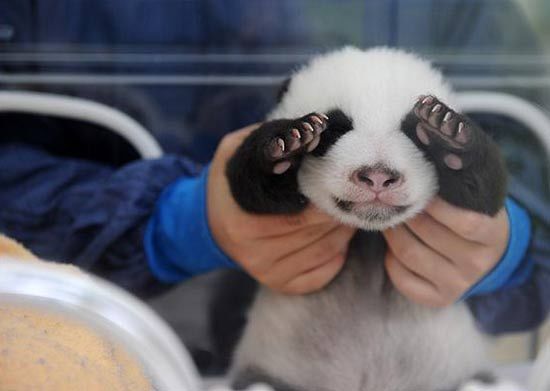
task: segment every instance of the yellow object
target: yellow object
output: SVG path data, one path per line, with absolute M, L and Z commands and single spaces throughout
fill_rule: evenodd
M 16 258 L 22 260 L 39 260 L 36 256 L 26 249 L 20 244 L 13 240 L 8 238 L 5 236 L 0 234 L 0 255 L 5 256 Z
M 0 390 L 21 391 L 39 390 L 48 391 L 104 391 L 143 391 L 154 389 L 139 364 L 121 347 L 77 321 L 55 313 L 47 313 L 36 308 L 0 304 Z M 34 262 L 43 262 L 19 244 L 12 240 L 0 235 L 0 256 Z M 61 264 L 49 263 L 54 268 L 72 269 L 74 272 L 81 273 L 76 267 Z

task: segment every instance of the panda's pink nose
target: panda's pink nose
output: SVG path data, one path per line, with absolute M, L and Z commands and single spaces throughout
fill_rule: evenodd
M 372 191 L 378 193 L 387 190 L 396 188 L 402 184 L 403 178 L 401 174 L 396 171 L 383 166 L 376 166 L 372 167 L 362 167 L 354 172 L 352 175 L 352 180 L 356 185 L 367 188 Z

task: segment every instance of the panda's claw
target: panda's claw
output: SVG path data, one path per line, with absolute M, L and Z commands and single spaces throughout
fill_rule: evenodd
M 448 136 L 452 137 L 454 133 L 455 122 L 454 121 L 450 122 L 453 118 L 453 113 L 450 111 L 448 111 L 443 118 L 440 128 L 441 132 L 442 132 L 447 136 Z
M 429 95 L 422 95 L 418 98 L 418 102 L 420 102 L 422 104 L 427 104 L 432 102 L 433 100 L 433 96 Z
M 317 113 L 312 113 L 291 122 L 289 127 L 276 131 L 272 140 L 267 143 L 267 156 L 272 162 L 272 172 L 279 174 L 287 171 L 300 156 L 312 151 L 319 145 L 320 139 L 320 134 L 326 129 L 328 124 L 326 115 Z M 280 166 L 281 161 L 286 163 Z
M 432 135 L 440 138 L 452 148 L 461 149 L 471 140 L 468 134 L 470 131 L 466 121 L 458 114 L 434 97 L 430 95 L 418 101 L 413 110 L 423 127 Z
M 432 109 L 431 108 L 431 113 L 435 113 L 440 111 L 442 107 L 442 105 L 438 103 L 439 104 L 434 105 Z
M 429 145 L 430 144 L 430 140 L 429 137 L 427 133 L 419 123 L 416 128 L 416 135 L 420 142 L 425 145 Z
M 302 141 L 303 145 L 307 145 L 308 144 L 312 141 L 315 136 L 314 132 L 308 131 L 310 130 L 301 129 Z
M 328 116 L 327 116 L 323 114 L 316 113 L 312 115 L 309 118 L 313 127 L 316 132 L 321 133 L 325 130 L 326 130 L 327 126 Z
M 414 107 L 413 111 L 418 118 L 422 120 L 427 121 L 435 105 L 435 98 L 430 95 L 422 97 L 422 95 Z
M 320 135 L 326 129 L 328 125 L 328 118 L 326 115 L 313 112 L 299 119 L 300 123 L 299 129 L 301 134 L 304 141 L 303 144 L 306 152 L 311 152 L 317 146 L 319 142 L 315 141 Z
M 328 127 L 328 118 L 326 115 L 313 112 L 295 120 L 286 120 L 274 121 L 272 127 L 264 133 L 266 137 L 262 141 L 265 159 L 259 163 L 270 172 L 276 174 L 281 174 L 286 172 L 290 168 L 299 164 L 303 156 L 312 151 L 319 145 L 321 133 Z
M 311 132 L 311 133 L 315 133 L 315 129 L 314 128 L 310 123 L 306 122 L 302 122 L 302 125 L 305 130 Z
M 285 144 L 282 138 L 276 138 L 269 143 L 267 147 L 267 152 L 268 156 L 272 159 L 278 159 L 282 157 L 285 151 Z
M 306 152 L 311 152 L 319 145 L 320 141 L 320 137 L 315 137 L 308 145 L 306 150 L 308 151 Z
M 313 116 L 308 117 L 318 125 L 322 126 L 323 125 L 323 121 L 318 117 L 315 115 L 311 115 Z
M 460 122 L 458 126 L 456 131 L 455 140 L 461 144 L 465 144 L 469 141 L 470 137 L 467 133 L 471 131 L 467 129 L 466 130 L 466 125 L 462 122 Z
M 300 138 L 295 137 L 294 133 L 292 131 L 287 142 L 288 149 L 287 147 L 288 152 L 293 152 L 297 150 L 302 147 L 301 143 Z

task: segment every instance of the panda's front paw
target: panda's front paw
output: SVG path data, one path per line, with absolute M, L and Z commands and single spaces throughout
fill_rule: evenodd
M 300 161 L 304 154 L 311 152 L 319 145 L 321 133 L 327 128 L 328 118 L 326 115 L 318 113 L 311 113 L 296 120 L 288 121 L 273 121 L 270 134 L 264 148 L 264 154 L 268 161 L 267 165 L 272 173 L 277 174 L 283 174 L 291 167 Z
M 436 164 L 441 162 L 448 168 L 452 170 L 461 170 L 471 163 L 471 153 L 475 145 L 477 128 L 470 120 L 461 114 L 456 112 L 433 96 L 429 95 L 420 97 L 413 110 L 418 122 L 416 126 L 414 136 L 423 146 L 434 159 Z
M 420 97 L 412 109 L 403 121 L 402 128 L 405 133 L 434 165 L 438 176 L 439 194 L 442 198 L 453 205 L 487 214 L 493 216 L 502 208 L 506 191 L 506 170 L 503 158 L 496 143 L 476 124 L 466 116 L 451 109 L 434 96 L 428 95 Z
M 313 151 L 319 145 L 321 135 L 327 128 L 329 119 L 326 115 L 318 113 L 311 113 L 296 119 L 277 119 L 266 122 L 249 134 L 227 163 L 226 172 L 230 188 L 234 198 L 241 207 L 249 212 L 260 213 L 296 213 L 302 211 L 307 205 L 308 201 L 306 197 L 300 193 L 297 178 L 298 168 L 305 155 Z

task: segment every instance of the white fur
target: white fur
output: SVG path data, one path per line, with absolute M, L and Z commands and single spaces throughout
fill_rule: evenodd
M 296 118 L 315 111 L 323 113 L 336 108 L 341 110 L 352 119 L 354 128 L 340 139 L 323 158 L 307 157 L 298 175 L 301 189 L 316 205 L 348 224 L 370 230 L 384 229 L 407 219 L 420 211 L 437 191 L 435 171 L 430 163 L 424 159 L 421 153 L 400 129 L 401 121 L 411 109 L 420 95 L 435 94 L 443 101 L 453 106 L 454 99 L 451 90 L 439 72 L 435 71 L 429 63 L 409 53 L 385 48 L 380 48 L 363 51 L 349 47 L 317 58 L 293 76 L 287 92 L 278 106 L 271 114 L 269 118 Z M 404 175 L 406 183 L 400 194 L 404 204 L 411 205 L 407 212 L 385 221 L 368 221 L 359 216 L 343 212 L 336 208 L 332 197 L 347 199 L 360 199 L 361 195 L 349 179 L 352 172 L 359 167 L 373 165 L 377 163 L 384 163 Z
M 288 297 L 264 289 L 260 293 L 250 313 L 249 322 L 235 358 L 235 371 L 249 367 L 258 368 L 283 381 L 308 391 L 430 391 L 454 386 L 483 367 L 485 362 L 483 337 L 476 331 L 471 315 L 462 303 L 442 310 L 433 310 L 412 304 L 394 290 L 387 292 L 382 260 L 383 247 L 369 236 L 361 236 L 352 249 L 345 267 L 336 280 L 321 292 L 301 297 Z M 453 106 L 453 94 L 441 75 L 426 62 L 413 55 L 390 49 L 361 50 L 346 48 L 340 51 L 320 57 L 294 75 L 287 92 L 279 106 L 271 114 L 270 118 L 296 118 L 311 112 L 326 112 L 332 109 L 340 109 L 353 120 L 353 129 L 338 140 L 322 158 L 307 157 L 299 172 L 300 189 L 317 205 L 348 224 L 368 230 L 379 230 L 402 222 L 422 209 L 438 190 L 435 169 L 400 129 L 401 120 L 410 111 L 419 95 L 432 94 Z M 405 182 L 396 197 L 405 204 L 411 205 L 407 212 L 384 221 L 367 221 L 359 213 L 349 214 L 337 208 L 332 197 L 359 199 L 364 195 L 350 182 L 350 174 L 358 168 L 382 162 L 404 174 Z

